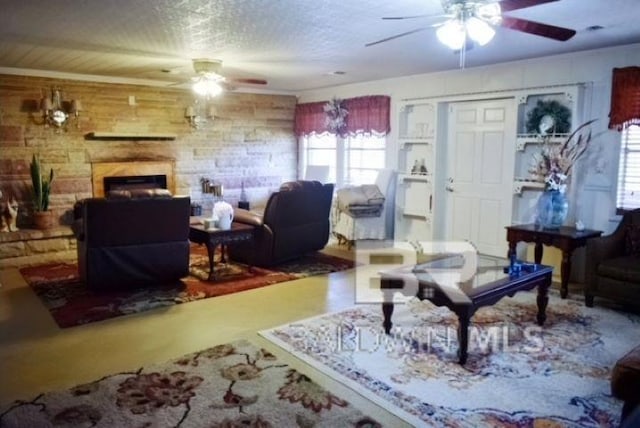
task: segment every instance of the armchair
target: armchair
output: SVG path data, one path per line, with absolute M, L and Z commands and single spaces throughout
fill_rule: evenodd
M 173 197 L 153 190 L 136 191 L 140 195 L 131 197 L 128 191 L 120 192 L 117 197 L 107 198 L 91 198 L 78 202 L 74 210 L 75 218 L 73 228 L 77 241 L 78 266 L 80 278 L 89 289 L 107 289 L 119 287 L 134 287 L 147 284 L 159 285 L 173 282 L 188 275 L 189 263 L 189 231 L 190 197 Z
M 375 183 L 385 199 L 379 216 L 367 217 L 357 217 L 352 214 L 345 211 L 341 210 L 336 202 L 332 211 L 333 219 L 333 232 L 337 237 L 340 244 L 344 240 L 350 249 L 355 241 L 368 239 L 381 240 L 387 239 L 393 236 L 394 209 L 395 193 L 395 172 L 391 169 L 383 169 L 378 174 Z
M 278 192 L 271 193 L 262 216 L 243 209 L 235 209 L 234 221 L 255 226 L 254 242 L 238 242 L 229 245 L 228 251 L 230 259 L 263 267 L 268 267 L 324 248 L 329 238 L 329 216 L 333 192 L 333 184 L 322 184 L 316 181 L 299 181 L 283 184 Z
M 589 240 L 586 247 L 587 265 L 585 292 L 585 302 L 588 307 L 593 306 L 595 296 L 607 298 L 632 306 L 640 306 L 640 208 L 625 213 L 619 225 L 611 235 Z

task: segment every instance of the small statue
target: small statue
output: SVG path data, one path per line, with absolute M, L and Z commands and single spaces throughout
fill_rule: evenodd
M 419 174 L 422 175 L 427 175 L 428 173 L 427 169 L 425 165 L 425 158 L 421 159 L 421 163 L 419 169 Z
M 414 164 L 411 170 L 411 175 L 418 175 L 420 172 L 420 166 L 418 160 L 415 160 Z
M 17 200 L 13 197 L 6 202 L 0 203 L 0 232 L 5 232 L 18 231 L 16 223 L 18 215 L 18 211 L 19 207 Z M 1 198 L 1 192 L 0 195 Z

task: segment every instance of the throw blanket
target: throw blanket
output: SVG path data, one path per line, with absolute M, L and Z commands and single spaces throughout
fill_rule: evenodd
M 385 199 L 384 195 L 380 191 L 377 185 L 362 185 L 360 186 L 349 187 L 338 190 L 337 194 L 338 208 L 340 211 L 344 212 L 353 217 L 377 217 L 381 215 L 382 210 Z

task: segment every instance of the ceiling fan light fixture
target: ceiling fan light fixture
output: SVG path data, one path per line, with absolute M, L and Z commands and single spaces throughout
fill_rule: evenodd
M 457 19 L 452 19 L 443 24 L 436 32 L 438 39 L 445 45 L 454 50 L 458 50 L 462 48 L 465 40 L 466 35 L 465 28 L 461 21 Z
M 486 22 L 476 17 L 470 17 L 466 22 L 466 28 L 468 32 L 470 38 L 477 43 L 482 46 L 486 45 L 488 42 L 492 40 L 495 34 L 495 30 Z
M 499 25 L 501 21 L 501 7 L 499 2 L 492 2 L 479 5 L 476 10 L 476 15 L 481 19 L 493 25 Z
M 222 86 L 219 84 L 217 79 L 210 79 L 205 76 L 201 76 L 194 82 L 192 88 L 194 92 L 200 96 L 207 97 L 213 97 L 217 96 L 221 94 L 223 90 Z

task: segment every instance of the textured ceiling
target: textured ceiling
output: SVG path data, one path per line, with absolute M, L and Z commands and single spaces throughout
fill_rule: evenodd
M 59 0 L 2 0 L 0 20 L 0 72 L 33 73 L 27 70 L 37 70 L 134 79 L 148 79 L 170 83 L 184 83 L 193 75 L 190 59 L 203 57 L 223 60 L 223 74 L 229 77 L 266 79 L 269 83 L 263 88 L 274 91 L 296 91 L 378 79 L 458 68 L 458 57 L 438 42 L 433 28 L 367 48 L 365 43 L 439 22 L 439 18 L 422 18 L 398 21 L 382 21 L 380 17 L 389 16 L 443 13 L 440 0 Z M 562 0 L 512 12 L 507 15 L 575 29 L 578 35 L 565 43 L 499 28 L 493 41 L 485 47 L 477 47 L 467 53 L 466 66 L 471 67 L 512 60 L 640 42 L 640 0 Z M 587 31 L 593 24 L 605 27 L 598 31 Z M 345 71 L 345 75 L 330 75 L 335 71 Z

